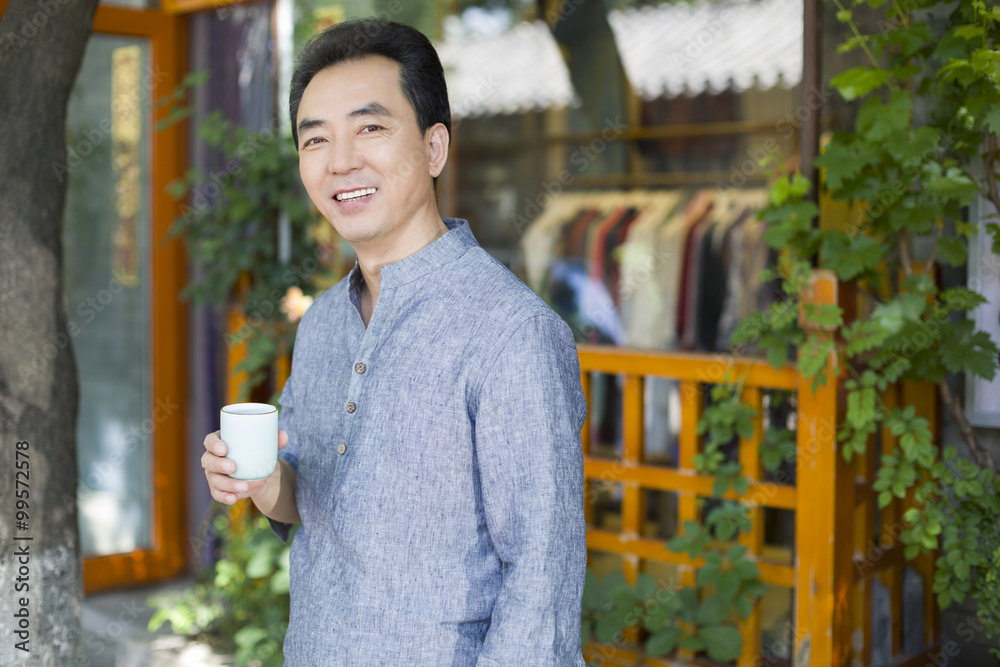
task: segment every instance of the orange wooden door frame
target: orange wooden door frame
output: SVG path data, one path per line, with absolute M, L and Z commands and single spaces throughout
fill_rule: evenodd
M 185 169 L 186 126 L 176 125 L 151 133 L 151 276 L 152 323 L 150 329 L 152 388 L 150 415 L 156 417 L 152 434 L 152 548 L 84 560 L 84 586 L 87 593 L 149 582 L 177 575 L 187 568 L 188 541 L 185 537 L 188 481 L 186 477 L 187 311 L 179 302 L 178 295 L 186 282 L 187 267 L 183 247 L 178 241 L 162 242 L 168 228 L 179 212 L 178 204 L 166 193 L 166 184 L 182 175 Z M 151 58 L 144 85 L 152 84 L 150 129 L 167 111 L 155 108 L 155 101 L 171 93 L 186 74 L 186 44 L 182 19 L 164 12 L 100 6 L 94 20 L 94 33 L 144 38 L 149 42 Z
M 151 130 L 150 157 L 151 250 L 146 259 L 152 263 L 150 292 L 151 314 L 150 338 L 152 390 L 148 412 L 154 424 L 150 438 L 152 449 L 152 548 L 107 556 L 85 558 L 83 564 L 85 592 L 89 593 L 139 584 L 178 575 L 187 567 L 186 510 L 188 484 L 186 479 L 187 311 L 177 300 L 187 276 L 186 256 L 179 241 L 163 243 L 164 234 L 181 210 L 166 192 L 166 185 L 185 172 L 186 127 L 181 124 L 159 131 Z M 140 10 L 101 5 L 96 12 L 93 27 L 94 33 L 148 39 L 150 58 L 148 71 L 144 73 L 143 85 L 150 86 L 151 117 L 147 121 L 151 129 L 167 110 L 155 108 L 155 101 L 173 91 L 186 73 L 186 46 L 182 18 L 164 11 Z M 11 1 L 0 0 L 0 17 Z

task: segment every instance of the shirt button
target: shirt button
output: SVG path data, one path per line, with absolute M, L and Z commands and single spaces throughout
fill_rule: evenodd
M 355 412 L 356 408 L 356 404 L 352 402 L 348 402 L 346 406 L 347 413 L 351 413 Z
M 355 370 L 358 374 L 362 374 L 366 372 L 366 367 L 364 363 L 357 363 L 355 366 Z
M 346 444 L 340 444 L 338 447 L 338 453 L 342 455 L 345 454 L 346 450 Z

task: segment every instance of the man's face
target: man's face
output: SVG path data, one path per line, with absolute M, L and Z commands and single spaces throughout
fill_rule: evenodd
M 352 245 L 385 239 L 400 231 L 414 218 L 436 211 L 432 181 L 443 168 L 447 150 L 447 139 L 441 144 L 442 125 L 437 125 L 423 133 L 419 130 L 414 111 L 401 90 L 399 67 L 393 60 L 379 56 L 370 56 L 361 60 L 341 63 L 316 74 L 303 92 L 297 116 L 301 178 L 312 201 L 340 235 Z

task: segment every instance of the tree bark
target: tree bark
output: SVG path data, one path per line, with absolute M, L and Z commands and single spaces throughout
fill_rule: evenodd
M 609 131 L 614 139 L 590 144 L 591 151 L 583 153 L 588 159 L 585 174 L 624 174 L 628 169 L 628 147 L 625 141 L 617 140 L 617 135 L 629 122 L 629 84 L 608 18 L 608 9 L 604 0 L 538 0 L 540 14 L 547 23 L 554 38 L 561 48 L 573 86 L 581 101 L 580 110 L 587 127 L 570 128 L 577 131 Z
M 52 166 L 66 163 L 65 128 L 68 100 L 91 31 L 98 0 L 13 0 L 0 20 L 0 184 L 0 588 L 0 664 L 79 665 L 79 650 L 82 582 L 75 494 L 77 479 L 75 431 L 78 395 L 78 383 L 64 297 L 61 237 L 66 186 Z M 25 515 L 17 515 L 18 500 L 27 501 L 21 507 Z

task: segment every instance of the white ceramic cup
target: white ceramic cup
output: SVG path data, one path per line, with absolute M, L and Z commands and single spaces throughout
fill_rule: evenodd
M 256 480 L 265 478 L 273 472 L 277 463 L 278 439 L 278 412 L 276 406 L 260 403 L 240 403 L 224 406 L 220 411 L 221 430 L 220 437 L 227 447 L 226 457 L 236 463 L 236 472 L 229 474 L 231 478 L 245 480 Z

